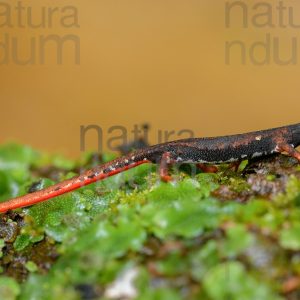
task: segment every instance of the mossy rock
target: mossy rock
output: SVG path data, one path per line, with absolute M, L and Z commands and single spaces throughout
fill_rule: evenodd
M 0 215 L 0 299 L 10 300 L 103 299 L 169 299 L 248 300 L 299 299 L 300 290 L 300 170 L 296 160 L 283 156 L 275 156 L 258 161 L 243 164 L 238 172 L 233 172 L 228 165 L 220 166 L 218 174 L 195 173 L 192 177 L 187 166 L 174 171 L 174 182 L 166 183 L 160 181 L 154 165 L 143 165 L 131 170 L 37 205 Z M 92 154 L 83 156 L 79 161 L 71 161 L 59 156 L 47 155 L 21 145 L 11 144 L 0 147 L 0 201 L 26 193 L 29 188 L 41 188 L 69 177 L 83 168 L 89 168 L 93 166 Z

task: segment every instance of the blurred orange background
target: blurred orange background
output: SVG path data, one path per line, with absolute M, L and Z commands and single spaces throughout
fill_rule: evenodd
M 74 35 L 80 40 L 80 61 L 77 65 L 74 59 L 75 47 L 71 42 L 64 45 L 62 65 L 57 64 L 55 43 L 47 48 L 44 64 L 39 63 L 38 51 L 34 54 L 37 62 L 27 65 L 19 65 L 11 58 L 0 66 L 1 93 L 0 128 L 0 143 L 13 140 L 52 152 L 60 152 L 77 157 L 80 153 L 80 126 L 94 124 L 103 128 L 104 140 L 113 135 L 106 132 L 111 126 L 121 125 L 132 131 L 134 124 L 150 123 L 151 127 L 150 135 L 152 144 L 157 141 L 157 130 L 173 130 L 190 129 L 198 136 L 211 136 L 250 131 L 300 122 L 299 82 L 300 68 L 300 31 L 289 25 L 292 17 L 287 11 L 293 12 L 294 23 L 300 25 L 299 1 L 281 1 L 287 8 L 284 15 L 285 29 L 280 24 L 280 16 L 276 7 L 280 1 L 239 1 L 246 6 L 232 8 L 229 16 L 230 26 L 226 27 L 226 6 L 237 1 L 185 0 L 125 0 L 121 1 L 103 0 L 22 1 L 25 28 L 21 27 L 15 9 L 18 1 L 1 2 L 0 11 L 0 60 L 3 60 L 5 35 L 18 41 L 17 55 L 25 60 L 31 54 L 30 41 L 34 38 L 38 50 L 40 36 L 55 35 L 59 36 Z M 262 66 L 250 61 L 249 50 L 254 43 L 266 40 L 268 33 L 272 39 L 278 38 L 281 58 L 288 60 L 292 53 L 292 41 L 294 41 L 294 64 L 280 65 L 274 60 L 273 51 L 274 45 L 271 46 L 270 61 Z M 32 28 L 25 22 L 30 8 L 33 21 L 37 24 L 42 19 L 42 7 L 49 8 L 59 7 L 57 14 L 53 15 L 53 26 L 44 28 Z M 226 43 L 237 40 L 245 44 L 247 63 L 241 64 L 241 52 L 238 47 L 231 49 L 231 62 L 226 64 Z M 268 2 L 273 8 L 271 19 L 273 27 L 254 25 L 252 17 L 260 13 L 265 14 L 255 21 L 264 23 L 267 7 L 253 5 Z M 68 6 L 76 7 L 79 26 L 66 27 L 60 23 L 68 10 Z M 90 132 L 86 142 L 86 150 L 97 149 L 96 135 Z M 4 4 L 10 5 L 12 27 L 4 26 L 6 10 Z M 263 60 L 265 48 L 258 46 L 255 53 L 256 60 Z M 248 17 L 248 29 L 242 26 L 245 19 L 244 11 Z M 14 50 L 10 44 L 9 55 Z

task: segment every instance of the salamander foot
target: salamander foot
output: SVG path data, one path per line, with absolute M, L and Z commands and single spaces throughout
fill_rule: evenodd
M 294 148 L 294 147 L 288 144 L 281 144 L 279 145 L 278 145 L 276 150 L 280 153 L 286 152 L 288 155 L 296 159 L 300 162 L 300 152 L 295 149 Z
M 197 167 L 198 168 L 205 173 L 217 173 L 218 171 L 218 170 L 217 166 L 213 165 L 210 165 L 199 163 L 196 165 Z
M 172 177 L 169 173 L 169 168 L 173 163 L 169 152 L 166 152 L 162 155 L 159 168 L 159 172 L 161 180 L 165 182 L 169 182 L 172 181 Z

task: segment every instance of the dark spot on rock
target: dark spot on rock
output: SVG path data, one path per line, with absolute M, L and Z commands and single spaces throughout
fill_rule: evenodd
M 24 250 L 20 251 L 16 251 L 12 243 L 6 243 L 6 247 L 2 250 L 3 252 L 3 257 L 0 262 L 0 265 L 4 270 L 3 274 L 7 276 L 12 277 L 20 283 L 25 281 L 29 273 L 26 267 L 26 263 L 29 261 L 33 261 L 38 267 L 38 273 L 45 274 L 49 270 L 58 257 L 58 254 L 56 250 L 56 246 L 50 241 L 47 238 L 33 245 L 28 246 Z
M 41 189 L 42 187 L 42 180 L 38 180 L 40 181 L 37 181 L 31 184 L 31 185 L 28 189 L 28 193 L 32 193 L 37 191 Z
M 14 242 L 17 236 L 18 232 L 18 224 L 15 222 L 2 222 L 1 220 L 0 225 L 0 238 L 3 238 L 5 242 L 12 243 Z
M 74 289 L 78 291 L 80 295 L 82 300 L 91 300 L 98 299 L 100 295 L 101 297 L 101 292 L 99 288 L 92 286 L 94 285 L 86 284 L 77 284 Z

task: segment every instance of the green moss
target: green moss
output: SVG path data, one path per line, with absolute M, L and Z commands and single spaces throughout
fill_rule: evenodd
M 26 269 L 30 272 L 32 273 L 37 271 L 38 269 L 37 265 L 33 262 L 32 261 L 28 261 L 25 265 Z
M 0 277 L 0 295 L 1 299 L 10 300 L 16 300 L 18 296 L 21 292 L 21 289 L 17 282 L 14 279 L 3 276 L 4 277 Z
M 204 279 L 204 287 L 207 293 L 213 300 L 226 299 L 230 299 L 237 300 L 241 299 L 250 300 L 257 299 L 272 300 L 276 300 L 283 299 L 272 292 L 271 288 L 255 279 L 251 274 L 247 273 L 245 267 L 241 263 L 237 262 L 229 262 L 218 265 L 210 270 Z
M 300 223 L 299 223 L 292 225 L 292 227 L 285 229 L 282 230 L 279 237 L 280 243 L 283 248 L 294 250 L 299 250 L 300 248 Z
M 160 182 L 154 165 L 144 165 L 48 201 L 0 217 L 0 299 L 30 300 L 35 299 L 48 300 L 61 299 L 72 300 L 87 299 L 110 299 L 108 289 L 121 281 L 129 286 L 136 299 L 205 299 L 209 300 L 230 299 L 284 299 L 287 292 L 296 297 L 300 289 L 296 286 L 289 292 L 284 291 L 290 278 L 300 278 L 300 262 L 299 258 L 300 242 L 300 197 L 299 170 L 291 160 L 286 160 L 276 176 L 274 168 L 269 173 L 267 162 L 263 174 L 246 173 L 251 164 L 245 161 L 236 174 L 224 164 L 217 174 L 199 173 L 192 177 L 183 171 L 176 174 L 176 181 L 169 183 Z M 39 181 L 40 188 L 53 184 L 52 171 L 62 180 L 73 176 L 82 164 L 92 167 L 91 155 L 84 155 L 79 161 L 71 161 L 61 156 L 41 154 L 25 146 L 13 144 L 0 147 L 0 201 L 26 192 L 32 183 Z M 276 193 L 259 193 L 257 186 L 264 190 L 267 183 L 276 186 Z M 248 176 L 254 176 L 255 191 L 254 193 Z M 112 159 L 113 155 L 103 155 L 103 162 Z M 129 281 L 126 274 L 135 274 Z M 48 173 L 44 171 L 47 165 Z
M 251 233 L 246 229 L 245 225 L 238 224 L 234 224 L 234 226 L 230 227 L 226 230 L 226 233 L 227 239 L 223 242 L 222 247 L 222 252 L 224 256 L 233 257 L 234 257 L 240 254 L 244 251 L 246 250 L 253 245 L 254 241 L 254 237 L 252 233 Z
M 5 243 L 3 239 L 0 239 L 0 259 L 3 255 L 3 254 L 2 250 L 5 245 Z

